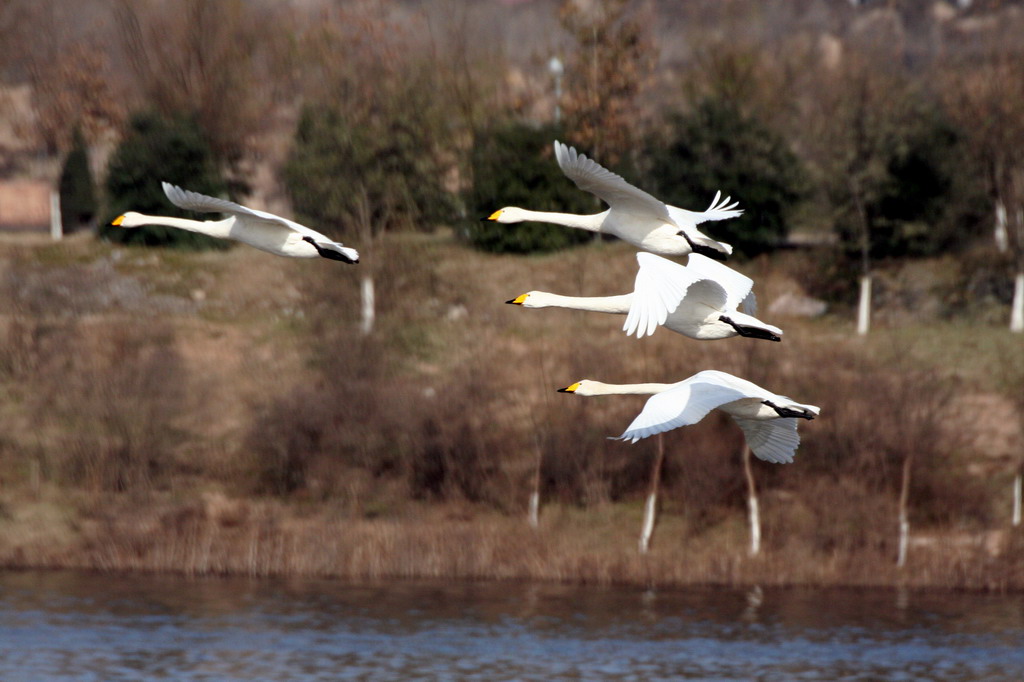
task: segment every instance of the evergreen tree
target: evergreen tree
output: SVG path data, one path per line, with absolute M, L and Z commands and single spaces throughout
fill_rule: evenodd
M 109 163 L 106 183 L 109 211 L 99 229 L 102 237 L 119 243 L 196 249 L 229 247 L 229 242 L 184 230 L 160 226 L 125 229 L 111 225 L 110 220 L 127 211 L 134 211 L 146 214 L 184 217 L 203 220 L 217 218 L 206 214 L 199 215 L 178 208 L 169 202 L 162 190 L 161 182 L 166 181 L 190 190 L 213 196 L 222 195 L 225 187 L 208 145 L 195 121 L 189 117 L 167 118 L 149 112 L 137 114 L 132 118 L 128 134 L 116 149 Z
M 378 229 L 387 229 L 389 223 L 432 229 L 437 223 L 450 220 L 455 213 L 454 198 L 443 184 L 443 167 L 431 152 L 430 125 L 421 119 L 429 105 L 417 106 L 415 98 L 426 94 L 410 86 L 403 106 L 385 106 L 374 112 L 348 111 L 327 102 L 308 105 L 302 110 L 292 153 L 285 167 L 284 178 L 296 212 L 311 223 L 329 229 L 346 229 L 362 210 L 360 202 L 369 209 L 369 221 Z
M 738 218 L 700 225 L 700 229 L 714 238 L 729 243 L 739 252 L 751 256 L 771 249 L 783 240 L 788 231 L 787 213 L 804 193 L 805 173 L 799 161 L 780 136 L 741 112 L 735 105 L 724 99 L 710 97 L 703 100 L 689 113 L 676 115 L 671 119 L 668 139 L 652 139 L 648 149 L 650 164 L 648 182 L 653 194 L 669 204 L 695 211 L 706 209 L 718 190 L 736 200 L 745 213 Z
M 877 258 L 933 255 L 942 251 L 963 246 L 984 217 L 986 208 L 981 173 L 962 171 L 970 166 L 959 132 L 939 116 L 923 108 L 911 120 L 901 121 L 874 151 L 876 159 L 874 175 L 864 174 L 861 202 L 870 228 L 870 258 Z M 844 173 L 829 175 L 826 190 L 835 210 L 835 224 L 841 241 L 853 257 L 860 247 L 859 216 Z
M 95 188 L 89 163 L 87 147 L 80 128 L 76 127 L 73 132 L 71 148 L 64 162 L 59 181 L 59 189 L 62 229 L 65 234 L 73 232 L 92 222 L 97 213 Z
M 470 214 L 466 222 L 466 233 L 471 243 L 485 251 L 520 253 L 557 250 L 592 239 L 594 235 L 581 230 L 534 222 L 504 224 L 480 219 L 505 206 L 519 206 L 530 209 L 574 213 L 594 213 L 604 210 L 590 195 L 578 189 L 561 171 L 553 154 L 553 141 L 560 136 L 554 127 L 537 128 L 517 122 L 499 126 L 488 132 L 478 134 L 471 155 L 473 182 L 466 201 Z

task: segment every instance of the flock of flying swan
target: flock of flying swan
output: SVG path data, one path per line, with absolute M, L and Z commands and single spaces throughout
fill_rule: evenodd
M 732 246 L 712 239 L 697 229 L 698 224 L 741 216 L 737 203 L 717 192 L 707 211 L 697 212 L 669 206 L 564 143 L 553 142 L 558 166 L 579 188 L 600 198 L 610 207 L 604 212 L 588 215 L 547 212 L 505 206 L 487 218 L 502 223 L 539 221 L 616 236 L 638 248 L 638 270 L 632 293 L 600 297 L 566 296 L 533 290 L 506 302 L 528 308 L 557 307 L 625 315 L 624 333 L 640 337 L 653 334 L 660 325 L 695 340 L 714 340 L 737 336 L 781 342 L 782 330 L 757 319 L 752 279 L 718 262 L 732 253 Z M 721 371 L 707 369 L 677 383 L 610 384 L 583 378 L 560 391 L 582 396 L 651 394 L 643 409 L 618 439 L 633 441 L 701 421 L 712 409 L 719 409 L 736 419 L 752 452 L 764 461 L 790 463 L 799 444 L 798 420 L 817 417 L 820 409 L 768 391 L 748 381 Z M 360 262 L 358 252 L 308 227 L 276 215 L 162 183 L 162 187 L 171 204 L 195 212 L 227 214 L 226 219 L 202 221 L 127 212 L 112 222 L 124 228 L 152 225 L 170 226 L 220 238 L 232 239 L 276 255 L 300 258 L 320 257 L 352 264 Z M 689 256 L 685 267 L 662 256 Z
M 732 246 L 712 239 L 697 230 L 697 224 L 740 216 L 739 204 L 719 192 L 705 212 L 694 212 L 667 205 L 570 147 L 555 140 L 553 149 L 560 168 L 578 187 L 602 199 L 610 208 L 593 216 L 531 211 L 516 207 L 501 208 L 488 219 L 505 223 L 533 220 L 615 235 L 641 249 L 637 256 L 639 267 L 632 293 L 605 297 L 574 297 L 533 290 L 506 302 L 529 308 L 558 307 L 626 315 L 623 331 L 638 338 L 654 333 L 660 325 L 696 340 L 713 340 L 738 336 L 781 342 L 782 330 L 757 319 L 752 279 L 718 262 L 732 253 Z M 752 452 L 764 461 L 790 463 L 799 444 L 798 419 L 813 419 L 821 411 L 815 406 L 801 404 L 722 371 L 706 370 L 675 384 L 651 383 L 613 385 L 584 378 L 559 391 L 584 396 L 640 394 L 653 396 L 619 439 L 633 441 L 697 422 L 715 408 L 732 416 L 744 433 Z M 685 267 L 661 256 L 689 256 Z

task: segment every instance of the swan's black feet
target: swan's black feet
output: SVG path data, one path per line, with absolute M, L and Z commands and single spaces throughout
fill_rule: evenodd
M 683 230 L 679 230 L 678 235 L 683 237 L 689 244 L 693 252 L 715 260 L 723 262 L 727 260 L 728 254 L 718 249 L 703 244 L 695 243 Z
M 353 260 L 353 259 L 342 253 L 329 248 L 324 248 L 311 237 L 307 236 L 303 236 L 303 240 L 313 245 L 319 255 L 327 259 L 341 261 L 350 264 L 354 264 L 358 263 L 358 259 Z
M 764 400 L 763 403 L 776 411 L 780 417 L 789 418 L 801 418 L 810 420 L 814 420 L 814 414 L 807 410 L 779 406 L 768 400 Z
M 737 334 L 743 337 L 767 340 L 781 342 L 781 337 L 766 329 L 756 327 L 740 325 L 727 316 L 723 315 L 718 319 L 733 327 Z

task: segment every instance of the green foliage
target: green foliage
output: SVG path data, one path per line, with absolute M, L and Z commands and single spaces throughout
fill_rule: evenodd
M 89 163 L 87 147 L 80 129 L 76 127 L 73 132 L 71 149 L 66 158 L 60 175 L 59 190 L 63 233 L 73 232 L 90 223 L 95 217 L 97 212 L 95 188 Z
M 102 237 L 119 243 L 196 249 L 227 248 L 228 242 L 181 229 L 159 226 L 125 229 L 110 225 L 112 219 L 128 210 L 145 214 L 207 219 L 179 209 L 169 202 L 162 190 L 161 182 L 166 181 L 200 193 L 217 196 L 223 193 L 225 186 L 215 163 L 209 146 L 194 120 L 187 117 L 169 119 L 154 113 L 139 113 L 132 118 L 128 134 L 116 149 L 109 163 L 106 185 L 109 206 L 108 215 L 99 228 Z
M 771 249 L 784 239 L 788 231 L 787 216 L 794 203 L 802 199 L 806 182 L 803 166 L 780 136 L 723 99 L 705 98 L 689 113 L 676 115 L 671 119 L 668 140 L 653 139 L 648 146 L 647 155 L 650 160 L 649 181 L 653 193 L 668 204 L 695 211 L 705 210 L 718 190 L 736 200 L 744 211 L 741 217 L 724 221 L 701 224 L 700 229 L 714 238 L 729 243 L 739 252 L 751 256 Z
M 526 253 L 561 249 L 594 238 L 591 234 L 580 230 L 533 222 L 506 224 L 483 220 L 497 209 L 508 206 L 518 206 L 534 210 L 576 213 L 594 213 L 603 210 L 590 195 L 579 190 L 561 172 L 553 153 L 553 141 L 558 138 L 558 131 L 553 127 L 536 128 L 523 123 L 508 123 L 476 136 L 471 156 L 473 183 L 466 200 L 470 214 L 466 222 L 465 231 L 471 243 L 481 249 L 493 252 Z
M 890 131 L 872 153 L 874 173 L 863 173 L 861 187 L 866 218 L 870 227 L 870 256 L 874 258 L 934 255 L 966 244 L 977 225 L 988 214 L 982 173 L 964 172 L 970 164 L 959 132 L 937 115 L 920 111 L 917 116 L 901 122 L 899 127 Z M 827 178 L 829 197 L 836 209 L 836 228 L 842 241 L 852 253 L 860 249 L 859 216 L 844 173 Z
M 426 103 L 418 104 L 415 97 L 425 95 L 412 88 L 402 100 L 405 105 L 369 112 L 348 111 L 341 107 L 326 103 L 307 105 L 301 113 L 293 150 L 284 170 L 284 178 L 296 212 L 316 226 L 335 226 L 343 231 L 353 221 L 368 219 L 368 229 L 386 228 L 391 225 L 416 225 L 429 230 L 439 222 L 450 220 L 455 212 L 454 197 L 443 186 L 444 170 L 436 155 L 431 153 L 433 137 L 428 122 L 424 121 Z

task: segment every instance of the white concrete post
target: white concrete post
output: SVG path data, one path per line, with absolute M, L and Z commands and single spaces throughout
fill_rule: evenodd
M 55 241 L 61 240 L 63 235 L 62 226 L 60 200 L 59 194 L 56 190 L 51 190 L 50 195 L 50 228 L 51 238 Z
M 657 493 L 652 491 L 648 496 L 645 505 L 641 536 L 639 542 L 639 551 L 643 554 L 648 553 L 650 541 L 653 532 L 657 500 Z
M 1019 470 L 1014 479 L 1013 491 L 1012 525 L 1015 527 L 1021 525 L 1022 515 L 1022 475 Z
M 362 315 L 360 329 L 363 335 L 367 335 L 371 333 L 373 329 L 375 318 L 375 303 L 374 282 L 371 276 L 364 276 L 361 281 Z
M 909 520 L 905 509 L 901 509 L 899 516 L 899 539 L 898 550 L 897 567 L 902 568 L 905 564 L 909 540 Z
M 758 499 L 755 495 L 751 495 L 748 500 L 749 504 L 749 514 L 751 529 L 751 541 L 750 556 L 758 556 L 760 549 L 761 535 L 761 531 L 759 515 L 759 504 Z
M 857 333 L 860 335 L 867 335 L 870 325 L 871 299 L 871 275 L 864 275 L 860 281 L 860 296 L 858 310 Z
M 751 539 L 750 556 L 757 556 L 760 550 L 761 532 L 759 513 L 759 503 L 751 463 L 751 451 L 749 445 L 744 445 L 742 457 L 745 476 L 748 488 L 748 516 L 750 525 Z
M 657 508 L 657 498 L 660 482 L 660 478 L 664 457 L 664 434 L 659 433 L 656 440 L 657 448 L 655 460 L 652 471 L 649 493 L 645 505 L 641 534 L 639 540 L 639 551 L 643 554 L 648 552 L 654 527 Z
M 1021 272 L 1016 275 L 1015 281 L 1014 294 L 1011 311 L 1010 331 L 1018 333 L 1024 332 L 1024 272 Z

